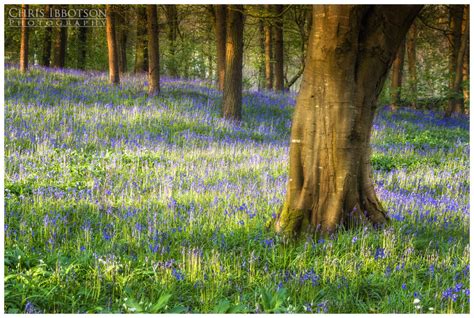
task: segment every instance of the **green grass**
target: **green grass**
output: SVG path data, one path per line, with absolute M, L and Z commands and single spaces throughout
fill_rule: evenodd
M 147 99 L 143 77 L 126 76 L 120 88 L 110 88 L 104 74 L 34 69 L 26 77 L 13 68 L 7 68 L 5 86 L 5 311 L 11 313 L 39 312 L 60 313 L 191 312 L 195 313 L 256 312 L 403 313 L 425 312 L 444 313 L 469 313 L 469 124 L 467 119 L 444 120 L 434 113 L 404 110 L 391 114 L 382 109 L 377 116 L 372 140 L 374 179 L 378 196 L 392 217 L 391 226 L 379 232 L 365 227 L 342 232 L 327 240 L 305 238 L 287 243 L 263 226 L 283 204 L 287 177 L 289 129 L 295 96 L 248 92 L 244 96 L 244 121 L 240 126 L 226 122 L 219 117 L 220 94 L 205 83 L 164 80 L 162 96 Z M 415 297 L 421 300 L 419 310 L 413 304 Z

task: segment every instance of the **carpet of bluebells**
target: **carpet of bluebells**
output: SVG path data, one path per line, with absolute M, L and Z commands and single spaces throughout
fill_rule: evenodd
M 161 96 L 147 98 L 146 75 L 126 75 L 118 87 L 109 86 L 106 73 L 32 68 L 25 77 L 15 67 L 7 65 L 5 71 L 5 204 L 4 220 L 5 312 L 16 313 L 192 312 L 196 313 L 267 312 L 358 313 L 468 313 L 470 306 L 469 271 L 469 118 L 442 119 L 441 114 L 428 111 L 401 109 L 393 114 L 382 107 L 378 112 L 372 136 L 374 179 L 378 195 L 392 219 L 391 225 L 379 231 L 363 227 L 341 232 L 327 240 L 307 238 L 288 243 L 265 228 L 265 223 L 275 216 L 283 202 L 287 178 L 289 133 L 295 94 L 245 92 L 242 124 L 230 123 L 220 118 L 221 94 L 206 82 L 163 79 Z

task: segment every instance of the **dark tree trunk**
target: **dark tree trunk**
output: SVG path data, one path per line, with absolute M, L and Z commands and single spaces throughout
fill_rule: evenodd
M 147 38 L 147 16 L 145 7 L 140 5 L 141 6 L 137 6 L 136 16 L 137 20 L 137 31 L 135 53 L 135 64 L 134 71 L 135 73 L 140 72 L 148 72 L 148 61 Z
M 25 72 L 27 71 L 28 67 L 28 44 L 29 32 L 27 22 L 27 14 L 29 6 L 24 4 L 23 6 L 22 4 L 21 17 L 21 32 L 20 55 L 20 71 L 24 73 Z
M 283 30 L 283 19 L 284 5 L 275 5 L 274 10 L 276 17 L 274 31 L 275 29 L 275 63 L 274 74 L 275 78 L 274 89 L 277 91 L 284 91 L 284 53 Z
M 242 116 L 241 114 L 242 104 L 242 72 L 243 50 L 243 34 L 244 26 L 243 5 L 229 5 L 227 9 L 227 32 L 225 74 L 223 100 L 223 107 L 222 112 L 224 118 L 232 120 L 240 121 Z
M 123 74 L 123 73 L 127 72 L 127 49 L 128 31 L 127 6 L 121 6 L 121 9 L 118 13 L 117 11 L 115 16 L 117 20 L 117 27 L 116 32 L 118 51 L 119 68 L 119 72 Z
M 448 105 L 444 115 L 449 118 L 454 113 L 455 115 L 464 113 L 464 105 L 463 94 L 461 86 L 462 82 L 462 68 L 464 55 L 467 47 L 468 33 L 468 27 L 466 27 L 466 32 L 462 33 L 462 29 L 464 9 L 466 7 L 468 12 L 468 6 L 458 5 L 450 5 L 450 26 L 451 30 L 450 41 L 452 45 L 451 48 L 449 65 L 450 75 L 450 96 Z M 469 16 L 467 12 L 467 22 L 469 18 Z
M 469 49 L 466 49 L 464 58 L 463 67 L 463 83 L 469 83 L 469 74 L 470 56 L 469 43 L 469 39 L 466 40 L 468 40 L 467 47 Z M 463 85 L 463 92 L 464 102 L 468 104 L 469 100 L 469 86 L 467 85 Z M 469 110 L 469 106 L 467 109 Z
M 169 55 L 167 64 L 169 64 L 167 68 L 171 77 L 178 77 L 178 72 L 176 54 L 176 43 L 178 32 L 178 14 L 177 5 L 165 5 L 165 12 L 167 20 L 168 36 L 168 51 Z
M 405 40 L 403 40 L 399 48 L 395 59 L 393 63 L 392 69 L 391 84 L 391 104 L 390 106 L 392 111 L 395 111 L 400 106 L 401 96 L 401 91 L 403 75 L 403 71 L 405 50 Z
M 416 23 L 413 23 L 408 33 L 407 44 L 407 56 L 409 79 L 410 94 L 411 104 L 412 109 L 417 107 L 417 82 L 416 59 L 416 42 L 417 32 Z
M 61 19 L 61 25 L 57 31 L 56 38 L 54 45 L 54 55 L 53 66 L 57 68 L 64 68 L 66 59 L 67 39 L 67 19 Z M 59 9 L 64 9 L 65 7 L 59 6 Z
M 272 45 L 272 26 L 269 20 L 270 19 L 266 19 L 264 27 L 265 39 L 265 77 L 266 89 L 271 90 L 273 89 L 273 63 L 272 58 L 273 54 Z M 270 13 L 270 5 L 265 5 L 265 9 L 268 16 Z
M 226 25 L 227 5 L 214 5 L 215 19 L 216 48 L 217 60 L 218 86 L 219 90 L 224 91 L 224 81 L 226 65 L 225 66 L 226 60 Z
M 277 231 L 291 237 L 304 229 L 325 234 L 334 232 L 340 225 L 349 225 L 367 220 L 376 225 L 383 225 L 388 219 L 376 195 L 371 177 L 370 152 L 369 140 L 378 97 L 381 91 L 389 69 L 399 47 L 421 6 L 386 6 L 314 5 L 313 10 L 313 26 L 308 47 L 307 61 L 292 123 L 289 178 L 285 203 L 275 225 Z
M 159 51 L 158 24 L 157 9 L 157 5 L 147 5 L 147 20 L 148 42 L 148 52 L 149 68 L 148 73 L 149 85 L 149 89 L 148 91 L 150 96 L 154 96 L 160 93 L 160 78 Z
M 42 66 L 49 67 L 50 65 L 51 54 L 52 38 L 52 26 L 46 26 L 44 30 L 43 46 L 43 50 L 41 64 Z M 45 5 L 44 9 L 45 13 L 47 19 L 51 19 L 49 14 L 50 10 L 50 5 Z
M 86 27 L 79 27 L 78 30 L 78 49 L 77 68 L 80 69 L 85 69 L 86 64 L 87 50 L 87 34 L 88 28 Z M 81 14 L 80 17 L 82 17 Z
M 260 57 L 258 75 L 259 73 L 258 84 L 258 90 L 260 91 L 264 89 L 265 85 L 265 30 L 264 23 L 263 19 L 259 19 L 259 31 L 260 53 Z
M 115 85 L 120 83 L 119 69 L 118 60 L 118 55 L 116 35 L 115 16 L 114 8 L 110 5 L 106 5 L 106 32 L 108 51 L 109 75 L 110 82 Z
M 119 35 L 120 41 L 120 60 L 120 65 L 119 69 L 121 73 L 126 73 L 127 71 L 127 49 L 126 51 L 127 45 L 128 36 L 126 30 L 122 30 Z

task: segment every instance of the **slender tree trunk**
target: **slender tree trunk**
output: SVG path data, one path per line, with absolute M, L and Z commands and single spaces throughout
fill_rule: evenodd
M 277 91 L 284 91 L 284 53 L 283 30 L 283 19 L 284 5 L 274 5 L 274 11 L 276 16 L 275 29 L 274 27 L 275 33 L 275 67 L 274 71 L 275 79 L 275 85 L 274 89 Z
M 120 34 L 120 72 L 122 73 L 126 73 L 127 71 L 127 49 L 128 43 L 127 45 L 128 37 L 127 32 L 126 30 L 122 30 Z
M 456 86 L 456 73 L 458 68 L 457 61 L 461 45 L 462 24 L 463 16 L 463 5 L 450 5 L 449 8 L 450 34 L 449 37 L 451 46 L 449 62 L 450 82 L 449 89 L 450 87 L 450 92 L 449 101 L 445 113 L 445 117 L 450 117 L 453 112 L 459 112 L 459 97 L 456 95 L 460 93 Z
M 265 81 L 267 90 L 273 90 L 273 63 L 272 59 L 273 53 L 272 42 L 272 26 L 268 18 L 264 25 L 265 41 Z M 265 5 L 265 9 L 267 14 L 271 13 L 270 12 L 270 5 Z
M 27 22 L 27 17 L 29 5 L 22 4 L 21 17 L 21 32 L 20 55 L 20 71 L 24 73 L 27 71 L 28 67 L 28 44 L 29 32 Z
M 214 77 L 213 58 L 211 43 L 211 39 L 208 38 L 208 52 L 207 56 L 208 60 L 208 73 L 207 80 L 208 78 L 211 82 Z
M 465 50 L 463 64 L 463 96 L 465 105 L 468 105 L 465 108 L 466 113 L 469 113 L 469 82 L 470 78 L 469 77 L 470 57 L 470 53 L 469 26 L 470 21 L 469 16 L 469 7 L 465 9 L 465 14 L 466 16 L 463 22 L 463 32 L 468 34 L 466 37 L 467 42 L 466 45 L 467 49 Z
M 455 65 L 456 65 L 455 71 L 455 75 L 453 84 L 452 88 L 454 95 L 450 103 L 450 111 L 449 116 L 453 113 L 457 115 L 464 114 L 464 101 L 462 89 L 463 67 L 464 55 L 468 48 L 467 44 L 469 36 L 469 6 L 464 4 L 464 11 L 466 14 L 466 27 L 465 31 L 462 35 L 460 41 L 460 45 L 459 49 L 457 53 Z
M 401 97 L 401 91 L 403 75 L 403 71 L 405 50 L 405 40 L 403 40 L 399 48 L 395 59 L 393 63 L 392 69 L 391 84 L 391 104 L 390 106 L 392 111 L 394 111 L 400 107 Z
M 147 37 L 147 16 L 145 7 L 140 5 L 141 6 L 137 6 L 136 12 L 137 24 L 137 31 L 135 53 L 135 64 L 134 71 L 135 73 L 142 72 L 148 72 L 148 60 Z
M 223 100 L 223 117 L 232 120 L 240 121 L 242 116 L 241 112 L 242 106 L 242 78 L 243 44 L 243 34 L 244 26 L 243 5 L 229 5 L 227 8 L 227 32 L 225 74 Z
M 410 93 L 411 105 L 412 109 L 417 107 L 417 82 L 416 59 L 416 40 L 417 32 L 416 23 L 413 23 L 408 33 L 407 46 L 407 53 L 409 80 Z
M 259 68 L 258 72 L 259 76 L 258 81 L 258 90 L 261 91 L 264 89 L 265 85 L 265 40 L 264 23 L 263 19 L 259 19 L 259 33 L 260 51 Z
M 285 203 L 275 225 L 277 231 L 291 237 L 303 230 L 321 232 L 325 234 L 332 233 L 341 225 L 350 225 L 368 220 L 375 225 L 382 225 L 389 219 L 377 198 L 371 176 L 369 140 L 376 107 L 376 103 L 391 64 L 404 37 L 421 6 L 386 6 L 314 5 L 313 10 L 313 26 L 308 47 L 308 55 L 302 83 L 293 118 L 291 136 L 289 178 Z
M 43 47 L 42 59 L 41 64 L 42 66 L 49 67 L 50 65 L 51 54 L 52 38 L 52 26 L 46 26 L 44 30 Z M 50 20 L 50 5 L 45 5 L 44 8 L 46 19 Z
M 79 27 L 78 30 L 78 44 L 77 48 L 78 48 L 77 68 L 80 69 L 85 69 L 86 64 L 87 50 L 87 34 L 88 28 L 86 27 Z M 81 14 L 80 12 L 80 17 L 82 18 Z
M 169 57 L 167 62 L 168 66 L 167 68 L 171 77 L 178 77 L 178 72 L 176 56 L 176 43 L 178 32 L 178 14 L 177 5 L 165 5 L 165 11 L 167 20 L 168 38 L 168 49 Z
M 463 67 L 463 83 L 469 83 L 470 78 L 469 77 L 470 57 L 470 53 L 468 48 L 465 53 Z M 469 93 L 469 86 L 467 85 L 463 85 L 463 92 L 464 102 L 468 104 L 469 104 L 469 98 L 470 100 Z M 469 48 L 469 41 L 468 39 L 467 47 Z M 469 110 L 469 107 L 467 107 L 467 110 Z
M 118 55 L 116 35 L 115 14 L 114 10 L 111 5 L 106 5 L 106 32 L 108 51 L 109 73 L 110 82 L 115 85 L 118 85 L 120 82 L 119 68 L 118 61 Z
M 57 68 L 64 68 L 66 60 L 67 40 L 67 19 L 61 19 L 61 25 L 58 29 L 56 35 L 56 39 L 54 45 L 54 53 L 53 66 Z M 58 5 L 57 9 L 64 9 L 67 7 L 59 6 Z
M 149 95 L 152 96 L 159 94 L 160 90 L 160 76 L 159 53 L 158 24 L 157 9 L 157 5 L 147 5 L 147 18 L 148 40 L 148 51 L 149 69 L 148 73 L 149 83 Z
M 224 81 L 226 65 L 226 33 L 227 5 L 214 5 L 215 19 L 216 48 L 217 60 L 218 84 L 219 90 L 224 91 Z
M 115 16 L 117 21 L 116 35 L 117 39 L 118 52 L 119 68 L 119 72 L 122 74 L 127 72 L 127 42 L 128 38 L 127 11 L 127 6 L 121 6 L 120 12 L 116 12 Z

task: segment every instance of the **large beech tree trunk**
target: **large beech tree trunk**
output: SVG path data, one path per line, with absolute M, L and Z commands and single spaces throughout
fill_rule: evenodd
M 25 72 L 27 71 L 28 67 L 28 43 L 29 33 L 28 29 L 27 22 L 28 5 L 22 5 L 21 16 L 21 31 L 20 54 L 20 71 L 24 73 Z
M 274 51 L 275 57 L 274 77 L 275 75 L 274 89 L 277 91 L 283 91 L 285 87 L 284 86 L 284 53 L 283 30 L 283 15 L 284 5 L 275 5 L 274 10 L 276 17 L 274 30 L 275 30 L 274 34 L 275 52 Z
M 115 85 L 119 84 L 120 80 L 118 60 L 118 52 L 116 36 L 115 18 L 114 16 L 115 14 L 111 5 L 106 5 L 106 32 L 108 51 L 109 75 L 110 82 Z
M 158 29 L 157 12 L 157 5 L 147 5 L 147 19 L 148 41 L 148 52 L 149 68 L 148 72 L 149 84 L 149 95 L 152 96 L 159 94 L 160 90 L 160 79 L 159 48 Z
M 391 84 L 391 104 L 390 106 L 392 111 L 394 111 L 400 106 L 401 96 L 401 91 L 403 75 L 403 71 L 405 51 L 405 40 L 403 40 L 399 48 L 395 59 L 393 63 L 392 69 Z
M 407 40 L 407 57 L 408 67 L 409 83 L 410 91 L 411 107 L 416 109 L 417 105 L 417 82 L 416 59 L 416 40 L 417 32 L 416 23 L 413 23 L 408 33 Z
M 272 58 L 273 54 L 272 41 L 272 26 L 268 18 L 264 25 L 265 41 L 265 77 L 266 89 L 271 90 L 273 89 L 273 65 Z M 270 5 L 265 5 L 266 14 L 270 14 Z
M 242 96 L 242 73 L 243 51 L 243 32 L 244 28 L 243 5 L 229 5 L 227 8 L 227 33 L 226 52 L 225 73 L 223 99 L 223 107 L 222 112 L 224 118 L 239 121 L 241 120 Z
M 141 6 L 137 6 L 136 12 L 137 26 L 136 36 L 135 57 L 135 64 L 134 71 L 135 73 L 140 72 L 148 72 L 148 61 L 147 38 L 147 16 L 145 7 L 140 5 Z
M 370 151 L 369 140 L 376 107 L 376 102 L 396 53 L 410 26 L 421 6 L 402 6 L 330 5 L 326 6 L 314 5 L 313 10 L 313 26 L 311 32 L 306 65 L 293 119 L 291 133 L 289 178 L 285 203 L 275 223 L 275 231 L 291 236 L 303 230 L 317 231 L 326 234 L 334 232 L 340 225 L 350 225 L 367 219 L 375 225 L 381 225 L 389 220 L 377 198 L 371 178 Z
M 43 41 L 43 49 L 42 56 L 41 65 L 48 67 L 50 66 L 51 51 L 52 41 L 52 26 L 48 25 L 49 26 L 46 26 L 44 32 L 45 30 Z M 45 5 L 44 10 L 46 17 L 44 18 L 49 19 L 50 17 L 49 13 L 50 11 L 50 5 Z
M 224 89 L 225 67 L 226 68 L 225 62 L 226 62 L 226 25 L 226 5 L 214 5 L 215 23 L 216 46 L 217 64 L 218 82 L 218 86 L 219 90 L 223 91 Z

